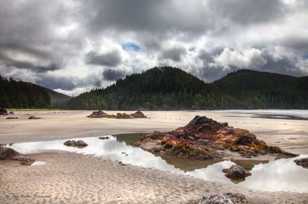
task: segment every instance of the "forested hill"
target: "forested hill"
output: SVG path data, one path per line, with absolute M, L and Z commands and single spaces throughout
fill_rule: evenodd
M 53 91 L 44 87 L 39 86 L 28 82 L 17 81 L 10 79 L 6 79 L 0 76 L 0 106 L 7 108 L 44 108 L 57 107 L 61 107 L 66 104 L 70 97 Z
M 219 109 L 242 108 L 308 108 L 308 77 L 299 78 L 285 75 L 247 70 L 242 70 L 229 74 L 223 78 L 212 83 L 208 84 L 189 74 L 179 69 L 170 67 L 161 67 L 151 69 L 140 74 L 134 74 L 118 81 L 113 85 L 104 89 L 100 89 L 85 93 L 70 100 L 68 106 L 72 108 L 81 109 L 148 109 L 160 110 L 195 109 Z

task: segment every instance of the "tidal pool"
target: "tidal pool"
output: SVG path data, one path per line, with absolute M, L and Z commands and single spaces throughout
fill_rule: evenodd
M 66 140 L 60 140 L 37 142 L 18 143 L 10 145 L 10 147 L 21 153 L 26 154 L 40 153 L 52 151 L 64 151 L 87 155 L 91 155 L 97 157 L 102 157 L 107 159 L 141 167 L 157 169 L 183 175 L 187 175 L 204 180 L 231 184 L 246 187 L 254 190 L 271 191 L 308 192 L 308 170 L 296 165 L 294 162 L 295 159 L 304 157 L 308 157 L 308 155 L 301 155 L 300 157 L 289 159 L 281 159 L 269 162 L 270 163 L 262 163 L 254 165 L 251 170 L 252 175 L 243 182 L 235 184 L 225 177 L 222 171 L 224 168 L 228 168 L 235 163 L 231 161 L 221 161 L 213 164 L 206 162 L 198 162 L 198 164 L 188 160 L 175 161 L 171 158 L 165 159 L 131 145 L 136 138 L 132 135 L 122 135 L 117 137 L 113 136 L 109 136 L 110 139 L 102 140 L 97 137 L 87 138 L 76 138 L 84 141 L 89 145 L 86 147 L 81 149 L 72 147 L 68 147 L 63 144 Z M 39 163 L 42 164 L 49 165 L 44 163 Z

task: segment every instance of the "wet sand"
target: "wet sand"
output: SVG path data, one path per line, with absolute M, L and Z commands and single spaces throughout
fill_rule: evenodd
M 15 162 L 0 161 L 0 204 L 31 203 L 192 203 L 208 192 L 236 192 L 243 193 L 251 203 L 308 203 L 308 194 L 280 192 L 275 193 L 254 191 L 239 187 L 230 186 L 226 184 L 212 183 L 186 176 L 178 175 L 162 171 L 131 166 L 127 165 L 123 166 L 117 162 L 91 156 L 86 156 L 78 154 L 59 152 L 50 152 L 46 153 L 31 155 L 35 160 L 47 162 L 41 166 L 21 166 Z M 200 112 L 185 111 L 171 112 L 144 112 L 151 118 L 147 119 L 119 120 L 115 119 L 93 119 L 85 118 L 91 111 L 36 111 L 29 114 L 44 118 L 40 120 L 27 120 L 29 112 L 17 112 L 18 120 L 10 120 L 0 119 L 0 143 L 12 143 L 30 141 L 37 141 L 77 137 L 98 136 L 134 132 L 151 132 L 155 130 L 168 131 L 184 125 L 196 115 L 205 115 L 221 122 L 228 122 L 233 126 L 251 130 L 268 143 L 279 146 L 297 153 L 308 153 L 308 144 L 307 121 L 297 120 L 253 118 L 244 116 L 234 117 L 234 113 L 204 111 Z
M 10 203 L 14 204 L 23 203 L 128 203 L 140 203 L 144 204 L 149 203 L 192 203 L 200 198 L 207 193 L 221 193 L 226 192 L 241 193 L 245 195 L 250 203 L 260 204 L 261 203 L 307 203 L 308 199 L 308 194 L 286 193 L 278 193 L 258 192 L 244 189 L 239 187 L 235 188 L 231 186 L 208 182 L 206 182 L 186 176 L 182 176 L 161 171 L 150 169 L 139 168 L 127 165 L 123 166 L 119 163 L 94 157 L 68 153 L 47 153 L 43 154 L 31 155 L 34 159 L 46 161 L 46 165 L 29 167 L 25 166 L 20 166 L 14 162 L 0 162 L 0 204 Z

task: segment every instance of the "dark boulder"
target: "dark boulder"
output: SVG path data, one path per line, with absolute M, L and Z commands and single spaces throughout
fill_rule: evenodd
M 228 169 L 224 169 L 223 171 L 225 174 L 225 176 L 233 180 L 246 180 L 244 179 L 252 174 L 246 170 L 242 167 L 238 165 L 234 165 L 232 166 Z
M 21 165 L 28 165 L 28 166 L 32 164 L 35 160 L 28 157 L 19 153 L 11 148 L 10 148 L 0 145 L 0 160 L 10 160 L 19 161 Z
M 304 158 L 302 159 L 298 159 L 294 161 L 298 166 L 302 166 L 303 168 L 307 168 L 308 170 L 308 158 Z
M 72 147 L 83 148 L 87 146 L 88 146 L 88 144 L 81 140 L 76 140 L 78 141 L 74 140 L 69 140 L 65 142 L 64 145 L 67 146 Z

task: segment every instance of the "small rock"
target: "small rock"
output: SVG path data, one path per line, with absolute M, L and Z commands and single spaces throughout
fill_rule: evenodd
M 35 161 L 35 160 L 25 156 L 19 155 L 15 157 L 11 160 L 14 160 L 19 161 L 21 165 L 29 166 L 33 164 Z
M 71 147 L 83 148 L 87 146 L 88 146 L 88 144 L 81 140 L 76 140 L 78 141 L 74 140 L 69 140 L 65 142 L 64 145 Z
M 122 166 L 126 166 L 127 165 L 120 161 L 117 163 Z
M 107 136 L 102 136 L 98 138 L 101 140 L 106 140 L 111 139 Z
M 100 110 L 95 112 L 94 112 L 88 116 L 86 117 L 91 118 L 103 118 L 108 116 L 108 114 Z
M 35 116 L 31 116 L 27 119 L 32 120 L 42 119 L 39 117 Z
M 129 155 L 125 152 L 122 152 L 120 153 L 126 156 L 127 156 Z
M 18 117 L 14 116 L 9 116 L 7 117 L 6 118 L 6 119 L 11 120 L 18 119 Z
M 225 174 L 225 176 L 233 180 L 245 180 L 246 177 L 251 175 L 251 173 L 246 170 L 242 167 L 238 165 L 233 165 L 228 169 L 224 169 L 223 171 Z
M 308 158 L 304 158 L 302 159 L 298 159 L 294 161 L 298 166 L 302 166 L 304 168 L 308 168 Z

